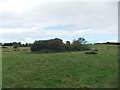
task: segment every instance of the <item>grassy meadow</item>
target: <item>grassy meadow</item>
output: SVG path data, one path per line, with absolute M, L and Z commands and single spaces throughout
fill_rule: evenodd
M 2 71 L 2 87 L 5 88 L 117 88 L 118 86 L 118 46 L 116 45 L 105 45 L 99 44 L 97 45 L 90 45 L 91 50 L 92 49 L 98 49 L 97 54 L 86 54 L 84 53 L 88 51 L 69 52 L 49 53 L 44 53 L 40 54 L 39 52 L 37 53 L 30 52 L 30 48 L 28 47 L 19 47 L 18 50 L 14 50 L 13 47 L 9 46 L 8 48 L 3 48 L 2 51 L 2 66 L 3 64 Z

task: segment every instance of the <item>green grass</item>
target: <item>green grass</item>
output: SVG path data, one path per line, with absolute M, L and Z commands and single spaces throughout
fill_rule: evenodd
M 91 45 L 89 46 L 93 49 L 98 49 L 97 54 L 91 55 L 85 54 L 86 51 L 71 52 L 51 53 L 43 54 L 35 53 L 31 53 L 29 49 L 30 48 L 21 48 L 23 47 L 17 48 L 21 51 L 14 51 L 12 47 L 7 47 L 10 49 L 3 49 L 3 56 L 2 54 L 3 62 L 2 60 L 3 68 L 3 88 L 84 88 L 114 88 L 118 87 L 118 50 L 116 45 Z

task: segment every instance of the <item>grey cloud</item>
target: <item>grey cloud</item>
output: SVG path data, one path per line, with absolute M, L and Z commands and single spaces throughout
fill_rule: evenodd
M 102 34 L 106 33 L 107 34 L 116 34 L 117 30 L 117 15 L 118 17 L 117 8 L 117 3 L 115 2 L 101 2 L 97 3 L 93 2 L 58 2 L 60 3 L 54 2 L 49 2 L 45 3 L 38 3 L 34 6 L 30 7 L 29 9 L 25 9 L 24 11 L 20 13 L 12 11 L 1 11 L 0 14 L 0 20 L 1 20 L 0 24 L 1 24 L 0 28 L 4 30 L 3 27 L 5 28 L 5 27 L 9 29 L 10 28 L 14 30 L 12 32 L 7 30 L 4 32 L 0 32 L 4 35 L 12 36 L 10 35 L 33 35 L 63 35 L 70 36 L 68 35 L 86 34 L 90 35 L 91 34 Z M 88 31 L 84 32 L 80 30 L 74 30 L 73 29 L 72 34 L 70 29 L 66 31 L 58 30 L 60 31 L 49 30 L 45 30 L 44 27 L 59 25 L 66 25 L 68 24 L 72 24 L 77 26 L 75 27 L 93 27 L 95 30 Z M 22 30 L 23 28 L 23 32 L 18 30 Z M 33 28 L 37 28 L 38 29 L 33 29 Z M 79 32 L 80 33 L 75 33 L 75 32 Z

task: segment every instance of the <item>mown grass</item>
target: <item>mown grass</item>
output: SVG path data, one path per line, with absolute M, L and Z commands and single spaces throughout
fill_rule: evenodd
M 9 50 L 8 52 L 7 49 L 3 49 L 3 56 L 2 54 L 3 60 L 3 76 L 2 80 L 3 84 L 3 88 L 114 88 L 118 87 L 118 49 L 116 45 L 90 45 L 90 46 L 94 51 L 94 49 L 98 49 L 97 54 L 89 55 L 85 54 L 86 51 L 71 52 L 51 53 L 40 54 L 38 53 L 31 53 L 29 49 L 30 48 L 25 48 L 19 47 L 20 51 L 15 51 L 11 48 L 13 47 L 9 47 L 8 46 Z

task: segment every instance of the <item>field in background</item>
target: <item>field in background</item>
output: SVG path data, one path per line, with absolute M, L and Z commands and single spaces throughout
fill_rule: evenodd
M 43 54 L 35 53 L 31 53 L 29 47 L 19 47 L 18 50 L 14 49 L 12 48 L 14 47 L 3 48 L 2 52 L 3 77 L 2 75 L 3 83 L 3 88 L 49 88 L 75 88 L 79 87 L 84 88 L 82 87 L 89 88 L 113 88 L 118 87 L 118 46 L 116 45 L 103 45 L 97 44 L 99 45 L 90 45 L 91 49 L 98 49 L 97 54 L 93 54 L 89 55 L 90 54 L 85 54 L 86 51 L 71 52 L 49 53 Z

